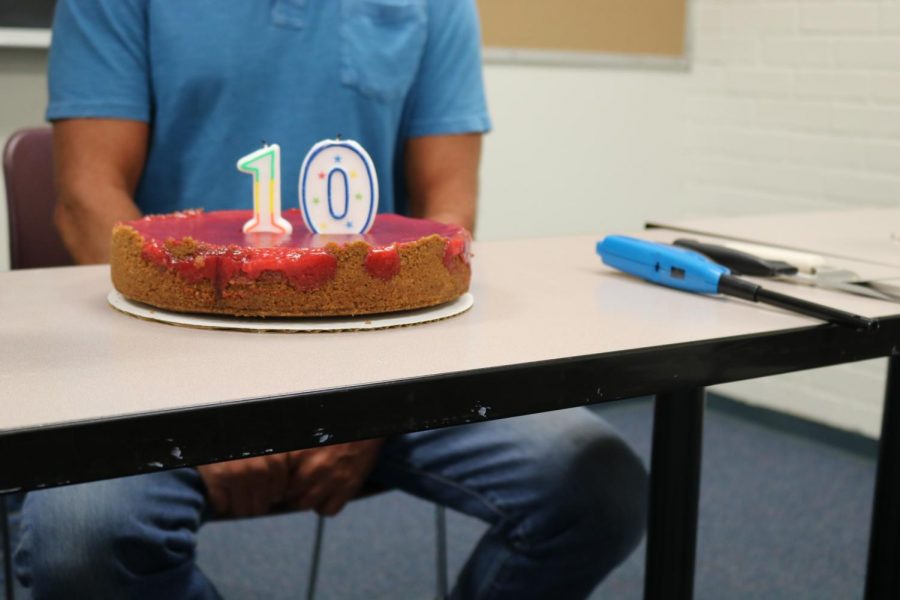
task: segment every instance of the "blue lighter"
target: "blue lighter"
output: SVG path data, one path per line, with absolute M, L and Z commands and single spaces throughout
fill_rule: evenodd
M 605 264 L 619 270 L 659 284 L 687 291 L 710 294 L 718 294 L 721 275 L 730 275 L 729 269 L 716 263 L 699 253 L 674 246 L 624 236 L 612 235 L 597 243 L 596 250 Z

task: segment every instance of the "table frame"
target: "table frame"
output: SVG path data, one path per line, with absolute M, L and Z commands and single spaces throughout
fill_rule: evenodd
M 895 404 L 900 401 L 900 352 L 895 346 L 888 355 L 889 359 L 874 493 L 864 597 L 868 600 L 891 599 L 900 598 L 900 409 Z M 896 267 L 899 263 L 884 260 L 884 245 L 875 244 L 874 250 L 864 246 L 882 234 L 882 241 L 887 243 L 889 230 L 877 227 L 894 221 L 900 213 L 897 209 L 845 211 L 813 216 L 818 227 L 806 227 L 814 231 L 833 230 L 821 219 L 830 219 L 833 225 L 838 221 L 842 238 L 840 242 L 827 236 L 816 243 L 801 235 L 801 241 L 792 238 L 792 244 L 800 244 L 795 249 L 802 252 L 823 253 L 834 259 Z M 687 235 L 691 234 L 738 240 L 763 245 L 773 243 L 771 231 L 765 224 L 779 223 L 783 229 L 786 219 L 795 227 L 800 220 L 809 225 L 810 216 L 805 214 L 773 217 L 752 217 L 754 224 L 748 227 L 746 219 L 725 219 L 703 223 L 685 223 L 647 222 L 647 229 L 666 229 Z M 738 228 L 722 227 L 723 223 L 738 224 Z M 759 238 L 759 231 L 766 231 L 769 235 Z M 775 235 L 783 240 L 791 237 Z
M 645 598 L 691 598 L 693 594 L 701 470 L 703 422 L 705 391 L 702 387 L 657 395 L 655 401 L 651 464 L 651 477 L 645 575 Z
M 645 598 L 681 599 L 692 596 L 700 470 L 704 386 L 893 355 L 900 332 L 900 316 L 881 319 L 881 328 L 869 333 L 832 325 L 807 326 L 789 330 L 600 354 L 301 394 L 259 398 L 204 407 L 0 433 L 0 494 L 149 472 L 264 454 L 619 400 L 656 394 Z M 896 589 L 899 555 L 892 550 L 897 544 L 897 489 L 898 446 L 883 446 L 874 526 L 890 521 L 892 528 L 872 552 L 868 598 L 886 598 L 884 590 Z M 892 375 L 888 398 L 895 396 L 898 378 Z M 897 429 L 896 418 L 885 420 L 885 428 Z
M 12 579 L 13 570 L 12 567 L 12 553 L 9 526 L 8 508 L 6 502 L 6 496 L 0 495 L 0 547 L 3 553 L 4 583 L 5 596 L 6 600 L 13 600 L 14 596 L 14 583 Z

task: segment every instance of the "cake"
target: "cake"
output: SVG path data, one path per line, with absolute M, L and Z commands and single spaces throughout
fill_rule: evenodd
M 114 287 L 127 298 L 170 311 L 261 317 L 295 317 L 359 315 L 423 308 L 451 301 L 467 291 L 470 279 L 470 234 L 464 228 L 390 214 L 378 215 L 369 233 L 357 235 L 314 235 L 305 228 L 299 209 L 283 213 L 294 229 L 290 235 L 244 234 L 241 227 L 253 214 L 249 211 L 188 211 L 147 217 L 117 224 L 112 235 L 111 270 Z

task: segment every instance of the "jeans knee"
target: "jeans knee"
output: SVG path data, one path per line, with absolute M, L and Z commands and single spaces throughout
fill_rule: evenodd
M 649 482 L 646 470 L 640 459 L 617 433 L 603 421 L 585 413 L 583 419 L 574 422 L 552 441 L 534 467 L 541 471 L 542 491 L 537 515 L 523 523 L 523 529 L 534 537 L 552 540 L 554 545 L 565 546 L 572 559 L 604 565 L 609 570 L 627 557 L 640 542 L 645 531 Z
M 95 503 L 91 501 L 90 485 L 33 492 L 26 497 L 22 512 L 22 531 L 15 558 L 17 576 L 26 586 L 52 590 L 63 590 L 79 582 L 109 578 L 109 568 L 116 537 L 124 530 L 125 515 L 123 509 L 107 511 L 99 508 L 104 502 Z
M 120 589 L 148 574 L 176 567 L 193 558 L 196 530 L 199 526 L 201 503 L 196 510 L 185 511 L 183 506 L 154 502 L 171 495 L 161 491 L 153 475 L 146 480 L 137 477 L 78 485 L 29 493 L 22 510 L 22 531 L 15 557 L 16 573 L 23 584 L 34 589 L 38 597 L 114 597 L 114 589 Z M 184 513 L 184 518 L 178 519 L 178 512 Z
M 614 434 L 607 434 L 599 437 L 586 448 L 578 468 L 573 470 L 571 476 L 580 480 L 581 494 L 576 503 L 577 509 L 582 515 L 579 528 L 585 550 L 603 554 L 616 564 L 626 558 L 639 544 L 645 532 L 648 506 L 649 480 L 645 467 L 624 440 Z

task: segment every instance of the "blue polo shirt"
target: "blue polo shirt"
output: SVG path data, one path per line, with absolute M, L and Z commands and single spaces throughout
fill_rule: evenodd
M 360 142 L 372 156 L 381 185 L 381 212 L 405 212 L 407 206 L 402 165 L 404 140 L 412 137 L 487 131 L 490 127 L 483 90 L 478 19 L 474 0 L 61 0 L 57 5 L 49 63 L 49 120 L 92 117 L 145 121 L 152 124 L 148 158 L 136 195 L 137 205 L 147 214 L 199 207 L 209 209 L 252 208 L 252 178 L 235 170 L 236 160 L 260 147 L 262 141 L 281 145 L 283 208 L 297 207 L 298 174 L 304 155 L 315 142 L 340 135 Z

